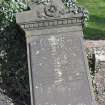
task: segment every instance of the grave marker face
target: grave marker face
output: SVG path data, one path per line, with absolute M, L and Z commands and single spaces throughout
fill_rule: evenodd
M 34 2 L 34 4 L 32 4 L 32 10 L 25 12 L 17 14 L 17 23 L 21 25 L 21 27 L 25 30 L 27 39 L 27 47 L 28 61 L 29 71 L 30 83 L 31 99 L 32 105 L 96 105 L 92 93 L 91 88 L 91 84 L 88 79 L 88 70 L 87 61 L 84 50 L 83 43 L 82 22 L 82 15 L 78 13 L 79 14 L 75 14 L 67 12 L 68 11 L 64 9 L 64 7 L 63 3 L 59 0 L 53 0 L 53 1 L 45 3 L 46 2 Z M 62 6 L 62 11 L 64 11 L 65 12 L 61 13 L 61 8 Z

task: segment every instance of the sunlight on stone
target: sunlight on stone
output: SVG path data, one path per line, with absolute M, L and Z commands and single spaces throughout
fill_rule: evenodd
M 39 53 L 39 51 L 36 51 L 36 55 L 40 54 Z
M 38 86 L 34 87 L 37 89 L 38 89 Z
M 60 71 L 56 72 L 58 73 L 58 77 L 61 77 L 62 76 L 62 72 Z
M 51 45 L 56 45 L 57 43 L 56 37 L 55 36 L 51 36 L 48 40 L 49 41 Z
M 76 76 L 79 76 L 81 74 L 77 73 L 76 72 Z
M 44 64 L 40 63 L 38 64 L 41 66 Z

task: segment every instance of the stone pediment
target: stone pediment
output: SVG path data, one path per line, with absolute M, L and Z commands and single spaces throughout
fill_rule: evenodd
M 74 15 L 74 12 L 73 14 L 72 9 L 67 9 L 69 8 L 65 7 L 64 3 L 60 0 L 33 0 L 30 5 L 31 8 L 33 8 L 31 9 L 35 11 L 37 18 L 42 19 L 46 19 L 59 18 L 63 18 L 70 17 L 70 15 Z
M 81 25 L 82 19 L 82 14 L 78 13 L 77 14 L 73 12 L 72 8 L 70 9 L 66 7 L 62 1 L 63 0 L 32 0 L 29 4 L 29 5 L 31 9 L 30 11 L 19 13 L 17 15 L 17 23 L 21 24 L 22 28 L 26 29 L 30 29 L 42 27 L 56 26 L 61 25 L 59 26 L 63 25 L 72 24 L 72 25 L 76 23 L 80 23 Z

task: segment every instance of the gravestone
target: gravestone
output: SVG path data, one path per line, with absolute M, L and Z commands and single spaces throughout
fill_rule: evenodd
M 96 105 L 95 102 L 94 97 L 91 86 L 91 81 L 89 81 L 89 74 L 86 56 L 84 50 L 83 42 L 82 21 L 83 21 L 81 13 L 74 14 L 72 11 L 65 7 L 62 1 L 60 0 L 43 0 L 45 1 L 39 0 L 33 0 L 30 4 L 31 10 L 17 14 L 17 22 L 24 30 L 26 32 L 27 44 L 28 65 L 29 69 L 30 87 L 31 95 L 31 101 L 32 105 Z

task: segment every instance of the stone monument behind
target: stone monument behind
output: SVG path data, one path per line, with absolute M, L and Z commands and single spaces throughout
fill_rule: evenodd
M 65 7 L 62 1 L 60 0 L 44 0 L 46 1 L 38 0 L 33 0 L 30 4 L 31 10 L 17 14 L 17 22 L 26 33 L 27 43 L 27 51 L 28 61 L 29 73 L 30 81 L 31 101 L 32 105 L 96 105 L 93 94 L 91 86 L 91 82 L 89 80 L 89 74 L 87 61 L 85 51 L 84 53 L 83 39 L 82 24 L 83 18 L 81 13 L 79 13 L 75 14 Z

